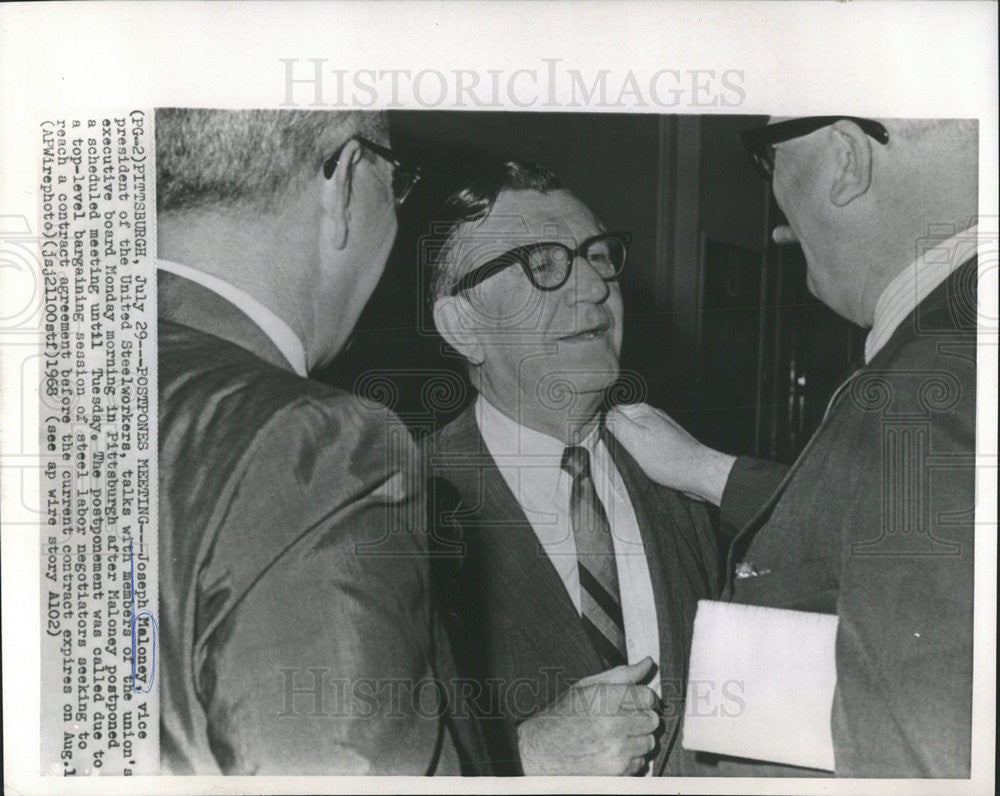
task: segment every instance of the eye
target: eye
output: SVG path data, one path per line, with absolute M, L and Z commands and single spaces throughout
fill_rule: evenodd
M 569 267 L 569 259 L 566 252 L 562 247 L 554 246 L 542 246 L 534 249 L 529 253 L 528 264 L 532 273 L 541 284 L 556 284 L 564 279 Z
M 528 262 L 533 273 L 545 273 L 560 269 L 564 269 L 567 258 L 564 251 L 558 248 L 550 247 L 539 247 L 530 252 Z
M 594 241 L 587 250 L 586 257 L 591 266 L 602 276 L 610 276 L 616 274 L 624 260 L 624 246 L 620 240 L 610 237 Z
M 611 259 L 608 246 L 606 242 L 599 242 L 591 247 L 588 251 L 587 259 L 594 265 L 610 265 Z

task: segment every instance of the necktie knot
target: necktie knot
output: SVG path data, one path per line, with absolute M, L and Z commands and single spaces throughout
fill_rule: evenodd
M 566 446 L 562 457 L 561 468 L 569 474 L 573 480 L 589 476 L 590 472 L 588 451 L 583 446 Z

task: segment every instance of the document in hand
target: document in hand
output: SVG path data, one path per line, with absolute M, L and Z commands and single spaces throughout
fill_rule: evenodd
M 688 698 L 683 729 L 683 745 L 689 749 L 832 771 L 834 763 L 831 723 L 831 709 L 836 682 L 835 645 L 838 618 L 832 615 L 703 600 L 698 602 L 690 665 Z M 710 695 L 721 693 L 729 697 L 725 703 L 715 705 Z

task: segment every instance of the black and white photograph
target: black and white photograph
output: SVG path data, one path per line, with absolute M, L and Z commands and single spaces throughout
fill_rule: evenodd
M 945 8 L 996 23 L 996 7 L 981 3 L 592 3 L 391 3 L 246 3 L 261 19 L 236 24 L 237 4 L 155 4 L 134 31 L 177 30 L 185 20 L 237 25 L 231 54 L 205 52 L 204 72 L 219 79 L 195 85 L 194 42 L 217 40 L 219 30 L 152 47 L 151 61 L 177 70 L 154 90 L 151 66 L 117 86 L 105 78 L 122 56 L 102 55 L 105 97 L 35 99 L 16 124 L 11 83 L 1 76 L 5 142 L 2 228 L 4 780 L 21 793 L 574 792 L 992 792 L 995 751 L 997 289 L 996 118 L 996 29 L 975 39 Z M 912 55 L 954 19 L 970 62 Z M 874 50 L 873 21 L 896 25 L 910 52 Z M 714 33 L 672 56 L 656 40 L 680 41 L 679 25 Z M 110 4 L 63 8 L 84 26 L 112 18 Z M 4 14 L 4 43 L 34 16 L 22 5 Z M 566 25 L 567 41 L 518 35 L 539 24 Z M 321 44 L 320 22 L 346 50 Z M 571 49 L 600 41 L 592 61 Z
M 161 765 L 172 773 L 429 773 L 736 776 L 964 777 L 969 775 L 971 731 L 977 159 L 975 120 L 577 114 L 162 110 L 156 111 L 159 323 Z M 712 677 L 688 682 L 698 603 L 723 601 L 697 641 L 728 659 L 702 662 Z M 713 738 L 712 725 L 736 723 L 748 711 L 746 747 Z M 707 752 L 683 741 L 689 715 Z M 823 690 L 824 705 L 798 699 L 798 689 Z

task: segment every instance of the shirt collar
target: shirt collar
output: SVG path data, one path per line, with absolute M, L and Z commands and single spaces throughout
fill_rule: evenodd
M 874 312 L 874 321 L 865 343 L 865 364 L 869 363 L 885 345 L 899 326 L 928 295 L 962 264 L 970 259 L 976 252 L 978 240 L 978 226 L 974 225 L 924 252 L 911 264 L 893 279 L 879 297 Z
M 521 505 L 546 507 L 553 503 L 562 478 L 569 484 L 568 476 L 561 468 L 562 458 L 566 445 L 561 440 L 522 425 L 499 410 L 480 394 L 477 399 L 475 413 L 478 426 L 487 448 L 498 467 L 516 469 L 519 488 L 514 492 Z M 593 468 L 600 436 L 596 424 L 589 434 L 579 444 L 588 450 Z
M 167 260 L 157 258 L 158 269 L 172 273 L 196 283 L 224 298 L 243 312 L 261 329 L 274 344 L 299 376 L 308 377 L 305 350 L 300 339 L 286 322 L 263 304 L 249 294 L 220 278 L 194 268 Z

